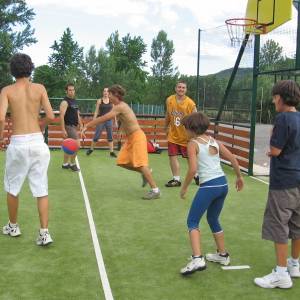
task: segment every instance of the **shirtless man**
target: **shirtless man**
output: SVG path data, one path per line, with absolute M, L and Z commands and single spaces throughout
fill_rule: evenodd
M 148 182 L 151 188 L 151 190 L 142 198 L 148 200 L 160 198 L 160 191 L 152 177 L 151 171 L 148 166 L 148 157 L 146 136 L 139 126 L 136 116 L 132 110 L 124 101 L 125 90 L 119 85 L 114 85 L 108 89 L 110 100 L 114 105 L 111 111 L 106 114 L 91 121 L 85 125 L 82 131 L 82 135 L 89 128 L 118 116 L 118 119 L 122 125 L 122 129 L 125 133 L 127 137 L 127 140 L 122 147 L 117 158 L 117 165 L 124 168 L 141 173 L 143 180 L 143 188 Z
M 37 198 L 37 203 L 40 221 L 40 230 L 36 241 L 37 245 L 44 246 L 53 242 L 48 230 L 48 186 L 47 171 L 50 159 L 50 154 L 48 146 L 44 143 L 44 139 L 41 130 L 39 116 L 42 107 L 45 113 L 45 117 L 42 121 L 42 127 L 46 126 L 55 118 L 44 86 L 40 84 L 35 84 L 30 81 L 30 76 L 34 67 L 30 57 L 24 54 L 17 54 L 12 57 L 10 64 L 11 73 L 16 79 L 15 83 L 2 89 L 0 96 L 0 143 L 3 144 L 3 139 L 6 113 L 9 107 L 12 123 L 12 134 L 9 145 L 6 152 L 6 159 L 4 183 L 5 189 L 7 193 L 7 200 L 9 220 L 8 224 L 3 227 L 3 234 L 13 237 L 21 236 L 21 232 L 17 222 L 18 205 L 19 201 L 18 196 L 21 190 L 25 178 L 28 177 L 29 185 L 33 196 Z

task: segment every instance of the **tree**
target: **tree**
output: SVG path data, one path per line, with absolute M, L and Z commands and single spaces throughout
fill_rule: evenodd
M 100 87 L 100 66 L 96 48 L 94 47 L 96 46 L 91 46 L 87 53 L 86 53 L 82 67 L 83 67 L 84 79 L 83 79 L 85 83 L 87 93 L 86 96 L 94 98 L 99 97 L 101 88 Z
M 35 43 L 38 41 L 33 37 L 34 33 L 34 29 L 31 28 L 30 21 L 34 18 L 35 14 L 32 9 L 28 9 L 26 2 L 22 0 L 8 0 L 4 1 L 0 1 L 0 87 L 7 84 L 11 82 L 12 78 L 9 74 L 8 62 L 13 54 L 23 49 L 24 46 L 28 46 L 33 43 Z
M 38 67 L 37 67 L 34 72 L 33 81 L 37 83 L 40 83 L 44 85 L 47 91 L 49 97 L 56 97 L 63 96 L 64 92 L 64 83 L 61 79 L 60 76 L 55 69 L 47 65 L 43 65 Z
M 260 65 L 262 70 L 264 70 L 279 63 L 283 60 L 283 49 L 278 43 L 271 39 L 266 41 L 266 42 L 261 49 L 260 54 Z
M 151 68 L 153 77 L 157 82 L 159 90 L 158 97 L 160 101 L 164 101 L 164 100 L 167 95 L 165 92 L 169 88 L 166 88 L 167 83 L 171 84 L 173 85 L 172 90 L 174 89 L 174 83 L 178 76 L 177 68 L 173 67 L 173 61 L 172 56 L 175 51 L 173 41 L 167 39 L 167 33 L 163 31 L 160 31 L 155 39 L 153 39 L 151 47 L 151 56 L 153 64 Z
M 79 78 L 83 76 L 82 72 L 83 52 L 83 47 L 80 47 L 77 42 L 73 40 L 73 36 L 70 29 L 68 27 L 59 41 L 60 42 L 54 41 L 53 45 L 49 48 L 53 49 L 53 53 L 49 57 L 49 62 L 50 66 L 56 70 L 62 77 L 63 81 L 69 81 L 74 82 L 78 80 Z
M 146 77 L 146 72 L 142 69 L 146 66 L 146 62 L 141 58 L 146 51 L 146 45 L 143 40 L 140 36 L 136 37 L 132 37 L 128 34 L 120 40 L 118 31 L 115 32 L 113 32 L 106 42 L 106 46 L 108 50 L 108 53 L 111 59 L 114 60 L 115 68 L 115 72 L 133 73 L 137 77 L 144 81 Z

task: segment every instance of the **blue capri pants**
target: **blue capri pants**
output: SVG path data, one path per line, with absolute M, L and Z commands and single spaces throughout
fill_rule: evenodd
M 204 213 L 207 211 L 207 221 L 213 233 L 221 232 L 222 228 L 219 222 L 219 216 L 222 210 L 226 196 L 228 192 L 228 186 L 227 181 L 225 176 L 210 180 L 201 184 L 194 198 L 188 215 L 187 222 L 188 230 L 199 229 L 199 223 Z
M 109 120 L 96 126 L 95 134 L 93 140 L 95 142 L 97 142 L 98 141 L 101 135 L 104 128 L 106 129 L 107 135 L 107 140 L 108 142 L 112 142 L 113 140 L 113 120 Z

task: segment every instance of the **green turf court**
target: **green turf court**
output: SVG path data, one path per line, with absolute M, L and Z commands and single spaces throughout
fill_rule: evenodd
M 222 270 L 219 265 L 207 262 L 207 270 L 183 278 L 179 273 L 180 268 L 184 266 L 191 253 L 186 228 L 186 216 L 193 196 L 197 187 L 193 183 L 185 201 L 179 199 L 179 188 L 165 188 L 163 184 L 170 179 L 170 173 L 167 154 L 149 155 L 154 176 L 162 191 L 162 199 L 151 201 L 140 200 L 146 189 L 141 189 L 141 180 L 138 174 L 117 167 L 106 151 L 96 151 L 88 158 L 82 150 L 79 154 L 79 160 L 85 185 L 88 195 L 109 281 L 114 299 L 139 300 L 228 299 L 299 299 L 300 291 L 300 280 L 294 280 L 294 287 L 289 290 L 267 290 L 256 287 L 252 278 L 268 274 L 274 265 L 273 243 L 260 240 L 260 230 L 268 186 L 249 177 L 245 177 L 245 189 L 240 193 L 235 192 L 233 184 L 234 177 L 230 167 L 225 167 L 231 189 L 223 211 L 222 222 L 226 235 L 227 247 L 231 255 L 233 265 L 250 265 L 252 269 L 227 271 Z M 54 243 L 47 248 L 42 248 L 35 245 L 35 240 L 39 226 L 35 199 L 34 201 L 26 184 L 20 198 L 19 220 L 22 236 L 14 239 L 0 234 L 1 275 L 0 284 L 0 300 L 22 299 L 27 300 L 53 299 L 57 300 L 72 299 L 84 300 L 105 299 L 101 283 L 78 173 L 61 169 L 62 154 L 61 150 L 51 151 L 51 161 L 49 173 L 50 222 L 49 227 Z M 203 219 L 201 224 L 203 241 L 203 253 L 216 250 L 208 227 Z M 0 213 L 1 226 L 7 222 L 7 212 L 5 194 L 1 184 L 0 193 L 1 200 Z M 1 173 L 3 177 L 4 153 L 0 152 Z M 186 172 L 186 162 L 181 160 L 182 174 Z

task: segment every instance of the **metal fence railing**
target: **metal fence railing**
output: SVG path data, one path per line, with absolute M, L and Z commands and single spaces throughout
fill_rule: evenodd
M 135 113 L 135 114 L 140 115 L 146 115 L 161 116 L 165 115 L 165 110 L 164 105 L 141 104 L 139 103 L 129 103 L 130 106 Z M 96 103 L 96 99 L 77 99 L 78 104 L 80 112 L 83 113 L 93 113 L 95 109 Z M 53 110 L 58 111 L 62 98 L 50 98 L 50 101 L 53 108 Z

